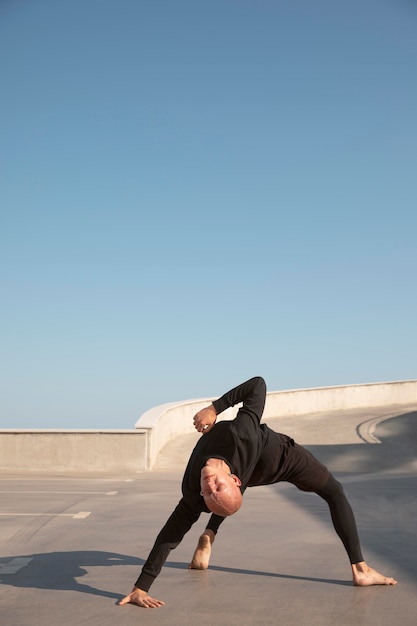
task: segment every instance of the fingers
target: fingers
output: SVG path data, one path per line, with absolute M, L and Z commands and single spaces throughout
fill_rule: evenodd
M 164 605 L 165 603 L 162 601 L 148 597 L 147 600 L 147 606 L 151 608 L 158 608 Z
M 129 603 L 135 604 L 141 607 L 146 608 L 158 608 L 164 605 L 164 602 L 153 598 L 147 595 L 139 594 L 135 591 L 126 596 L 121 600 L 120 599 L 119 605 L 123 605 Z
M 119 601 L 119 605 L 123 605 L 130 602 L 130 596 L 132 594 L 129 594 L 129 595 L 124 597 L 123 599 Z
M 149 596 L 144 597 L 146 598 L 139 599 L 141 600 L 133 603 L 138 604 L 138 606 L 140 606 L 146 608 L 158 608 L 164 605 L 165 603 Z
M 216 415 L 214 409 L 211 407 L 206 407 L 198 412 L 193 419 L 193 423 L 195 428 L 198 432 L 203 433 L 208 432 L 212 427 L 216 420 Z
M 204 429 L 205 431 L 205 425 L 203 422 L 203 418 L 198 416 L 198 414 L 194 417 L 193 421 L 195 429 L 199 432 L 202 432 Z
M 203 416 L 201 415 L 202 411 L 200 411 L 194 416 L 193 420 L 194 428 L 195 426 L 196 430 L 200 430 L 201 426 L 202 426 Z
M 204 434 L 210 430 L 211 426 L 212 425 L 207 424 L 203 424 L 195 422 L 194 425 L 195 429 L 199 432 L 203 434 Z

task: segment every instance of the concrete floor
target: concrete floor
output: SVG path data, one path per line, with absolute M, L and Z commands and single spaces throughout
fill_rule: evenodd
M 224 523 L 215 542 L 209 571 L 190 571 L 186 568 L 208 516 L 203 515 L 171 557 L 150 592 L 166 602 L 164 608 L 147 610 L 131 605 L 120 607 L 116 602 L 130 590 L 157 534 L 179 499 L 183 466 L 198 434 L 172 441 L 163 451 L 152 473 L 119 476 L 109 475 L 0 475 L 0 579 L 1 583 L 0 620 L 1 626 L 95 626 L 144 624 L 206 626 L 218 623 L 238 626 L 272 624 L 304 626 L 390 626 L 394 623 L 409 626 L 417 624 L 417 497 L 417 412 L 393 407 L 380 410 L 267 421 L 271 427 L 289 434 L 313 451 L 342 481 L 355 512 L 366 560 L 374 567 L 400 581 L 396 587 L 353 588 L 350 581 L 350 568 L 344 550 L 333 530 L 326 505 L 316 495 L 303 493 L 287 483 L 247 490 L 241 511 Z

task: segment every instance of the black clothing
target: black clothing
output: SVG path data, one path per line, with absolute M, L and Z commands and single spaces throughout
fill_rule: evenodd
M 278 458 L 285 459 L 281 466 L 288 465 L 288 471 L 265 473 L 265 466 L 260 462 L 255 470 L 248 486 L 255 486 L 271 484 L 278 482 L 289 482 L 297 486 L 300 490 L 314 492 L 326 501 L 329 507 L 334 529 L 344 545 L 351 564 L 363 561 L 359 538 L 356 523 L 352 509 L 347 499 L 342 486 L 327 469 L 307 450 L 285 435 L 280 437 L 288 439 L 289 450 L 294 451 L 292 468 L 287 454 L 277 455 L 277 466 L 281 465 Z M 206 527 L 217 534 L 220 524 L 226 519 L 212 514 Z M 325 477 L 325 483 L 321 482 Z
M 209 458 L 222 458 L 241 481 L 241 493 L 248 487 L 271 484 L 281 481 L 291 482 L 302 490 L 315 492 L 328 502 L 334 526 L 348 553 L 351 563 L 362 561 L 362 557 L 354 517 L 342 487 L 329 472 L 308 450 L 297 444 L 290 437 L 273 431 L 264 424 L 260 425 L 266 397 L 266 386 L 262 377 L 255 377 L 229 391 L 213 403 L 217 414 L 243 401 L 235 420 L 216 423 L 209 432 L 200 438 L 191 455 L 185 471 L 182 483 L 182 498 L 158 536 L 135 586 L 147 592 L 161 569 L 171 550 L 177 547 L 186 533 L 197 520 L 202 512 L 209 512 L 200 493 L 201 470 Z M 212 513 L 207 527 L 216 533 L 224 518 Z
M 265 430 L 259 426 L 264 407 L 266 394 L 266 386 L 263 378 L 257 377 L 249 380 L 228 392 L 219 399 L 212 402 L 217 414 L 243 401 L 243 405 L 233 421 L 225 421 L 215 424 L 212 429 L 199 440 L 192 453 L 186 468 L 182 483 L 182 491 L 184 499 L 198 510 L 209 512 L 200 493 L 201 489 L 200 482 L 201 470 L 209 458 L 221 458 L 229 465 L 231 472 L 239 477 L 242 483 L 241 489 L 242 493 L 247 485 L 264 448 L 266 439 Z
M 272 484 L 283 481 L 292 483 L 302 491 L 316 491 L 326 484 L 329 474 L 328 469 L 322 464 L 306 449 L 298 444 L 288 436 L 274 431 L 265 425 L 261 425 L 264 429 L 266 441 L 253 473 L 248 484 L 248 487 Z
M 358 533 L 354 516 L 352 509 L 345 495 L 342 485 L 330 474 L 326 485 L 316 493 L 326 501 L 329 507 L 334 527 L 346 550 L 351 564 L 358 563 L 364 560 L 362 555 Z
M 171 550 L 177 547 L 186 533 L 197 520 L 203 511 L 209 512 L 201 495 L 200 477 L 202 468 L 209 458 L 223 458 L 242 482 L 241 491 L 243 492 L 248 483 L 263 449 L 265 438 L 265 430 L 258 427 L 264 408 L 266 393 L 265 381 L 260 377 L 255 377 L 229 391 L 213 403 L 217 414 L 239 403 L 244 402 L 234 420 L 217 423 L 209 432 L 200 438 L 191 455 L 185 471 L 182 483 L 182 498 L 158 536 L 135 586 L 147 592 L 159 573 Z M 214 515 L 216 522 L 220 523 L 223 518 Z

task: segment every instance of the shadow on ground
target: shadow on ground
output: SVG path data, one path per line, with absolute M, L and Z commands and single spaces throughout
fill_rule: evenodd
M 120 565 L 129 565 L 142 566 L 145 560 L 116 553 L 100 551 L 69 551 L 67 552 L 55 552 L 13 556 L 4 557 L 0 558 L 0 580 L 3 585 L 10 585 L 16 587 L 55 590 L 69 590 L 117 599 L 121 598 L 122 596 L 86 585 L 78 582 L 77 579 L 89 573 L 85 568 L 96 566 L 101 567 Z M 9 563 L 13 558 L 21 558 L 30 559 L 29 563 L 19 572 L 12 574 L 1 573 L 1 566 Z
M 32 554 L 18 557 L 31 560 L 19 574 L 0 574 L 0 579 L 2 584 L 20 588 L 73 591 L 120 600 L 123 596 L 80 583 L 76 580 L 89 573 L 83 568 L 133 565 L 139 568 L 145 563 L 144 559 L 115 553 L 100 551 L 69 551 Z M 313 582 L 346 586 L 351 584 L 344 580 L 328 579 L 320 577 L 297 576 L 257 570 L 216 566 L 210 566 L 210 570 L 234 574 Z M 165 568 L 188 570 L 188 562 L 170 561 L 165 564 Z M 10 556 L 0 558 L 0 567 L 7 564 L 16 557 Z
M 411 412 L 390 418 L 379 423 L 374 433 L 381 443 L 366 443 L 334 445 L 322 445 L 306 446 L 324 463 L 334 472 L 353 472 L 357 473 L 382 472 L 398 472 L 417 471 L 417 412 Z M 361 424 L 356 429 L 359 431 Z
M 355 513 L 365 557 L 368 561 L 368 555 L 376 555 L 386 562 L 406 572 L 409 577 L 417 580 L 417 529 L 416 525 L 417 513 L 416 485 L 417 473 L 417 412 L 411 412 L 390 418 L 379 424 L 374 433 L 381 443 L 370 444 L 328 445 L 305 446 L 328 467 L 343 484 L 349 500 Z M 277 484 L 269 487 L 277 495 L 282 496 L 302 507 L 308 507 L 310 513 L 319 518 L 325 523 L 331 524 L 326 504 L 314 494 L 305 494 L 288 485 Z

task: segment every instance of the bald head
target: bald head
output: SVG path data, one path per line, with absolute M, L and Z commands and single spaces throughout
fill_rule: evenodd
M 220 516 L 230 516 L 240 509 L 242 502 L 242 495 L 239 488 L 236 487 L 206 496 L 204 498 L 205 503 L 209 510 L 213 513 Z
M 224 460 L 218 459 L 208 459 L 205 466 L 201 469 L 201 494 L 204 498 L 205 503 L 208 509 L 214 513 L 221 516 L 228 516 L 233 514 L 239 510 L 242 502 L 242 497 L 240 489 L 241 483 L 240 479 L 235 475 L 230 472 L 230 468 Z

